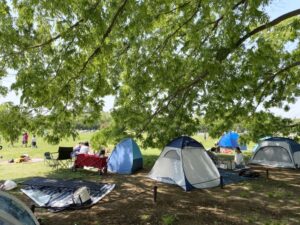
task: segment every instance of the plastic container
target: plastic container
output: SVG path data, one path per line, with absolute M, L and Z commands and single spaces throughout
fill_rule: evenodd
M 86 203 L 91 201 L 89 189 L 85 186 L 79 188 L 74 192 L 73 196 L 73 200 L 76 205 L 82 205 Z
M 17 187 L 17 185 L 14 181 L 10 180 L 6 180 L 3 185 L 0 186 L 0 189 L 3 190 L 11 190 Z

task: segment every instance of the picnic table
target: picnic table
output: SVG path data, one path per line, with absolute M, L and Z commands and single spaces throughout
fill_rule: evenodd
M 84 154 L 80 154 L 76 156 L 76 157 L 73 169 L 75 171 L 78 169 L 76 168 L 91 167 L 98 168 L 100 175 L 108 173 L 107 172 L 107 161 L 108 157 L 101 157 L 97 155 Z

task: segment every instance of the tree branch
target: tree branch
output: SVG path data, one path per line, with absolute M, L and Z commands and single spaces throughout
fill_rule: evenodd
M 199 9 L 200 5 L 200 3 L 199 3 L 194 13 L 184 22 L 174 31 L 166 37 L 161 47 L 161 51 L 165 48 L 168 42 L 177 32 L 181 30 L 181 28 L 190 22 L 196 15 Z
M 232 46 L 226 47 L 219 49 L 218 50 L 216 54 L 216 59 L 220 62 L 226 59 L 228 55 L 234 51 L 236 49 L 245 41 L 252 36 L 266 29 L 276 25 L 287 19 L 291 18 L 295 16 L 300 15 L 300 9 L 296 9 L 298 10 L 295 10 L 280 16 L 272 21 L 262 25 L 254 29 L 245 35 L 235 42 Z
M 163 100 L 161 101 L 163 102 L 167 102 L 166 104 L 159 107 L 155 110 L 155 111 L 149 118 L 138 133 L 138 134 L 142 134 L 145 130 L 146 128 L 159 113 L 168 108 L 175 98 L 182 93 L 188 93 L 191 88 L 199 82 L 204 80 L 203 79 L 208 75 L 208 72 L 206 71 L 196 77 L 195 79 L 188 84 L 183 87 L 177 88 L 174 93 Z
M 56 40 L 62 37 L 63 35 L 63 34 L 67 33 L 75 28 L 83 22 L 85 21 L 85 19 L 81 19 L 65 30 L 64 32 L 60 33 L 44 42 L 33 46 L 29 46 L 27 49 L 27 50 L 32 49 L 43 47 L 49 44 L 50 44 Z M 96 9 L 100 3 L 101 2 L 100 0 L 92 6 L 89 10 L 93 10 L 92 11 Z
M 82 68 L 80 69 L 79 74 L 81 74 L 86 68 L 90 61 L 101 51 L 101 47 L 103 44 L 106 38 L 108 37 L 112 30 L 117 20 L 117 19 L 124 9 L 126 4 L 128 1 L 129 0 L 124 0 L 122 5 L 119 7 L 112 20 L 109 26 L 104 34 L 103 34 L 100 45 L 98 46 L 97 47 L 93 52 L 83 64 Z
M 61 38 L 62 35 L 68 32 L 79 25 L 81 23 L 85 20 L 81 19 L 71 26 L 65 31 L 53 37 L 42 43 L 32 46 L 28 47 L 27 50 L 32 49 L 43 47 L 51 43 L 60 38 Z
M 191 3 L 191 1 L 190 1 L 183 3 L 172 9 L 168 11 L 164 12 L 162 12 L 156 15 L 155 17 L 156 19 L 160 17 L 160 16 L 164 14 L 168 14 L 173 12 L 177 10 L 185 7 Z
M 282 15 L 270 22 L 260 26 L 256 28 L 250 32 L 245 35 L 236 42 L 234 46 L 237 47 L 239 46 L 246 40 L 250 37 L 266 29 L 276 25 L 287 19 L 291 18 L 295 16 L 300 15 L 300 9 L 299 9 L 292 11 L 288 13 Z
M 219 18 L 214 21 L 211 22 L 207 24 L 207 26 L 212 25 L 213 25 L 213 26 L 209 33 L 204 38 L 201 42 L 200 46 L 204 45 L 205 42 L 214 34 L 215 34 L 215 32 L 220 23 L 224 18 L 224 15 L 221 15 Z M 234 10 L 240 6 L 240 5 L 245 4 L 245 7 L 248 5 L 246 4 L 248 0 L 241 0 L 241 1 L 235 4 L 232 8 L 232 10 Z M 196 50 L 197 49 L 193 50 L 196 51 Z M 193 52 L 192 54 L 194 54 Z
M 268 86 L 273 82 L 276 77 L 277 76 L 289 70 L 294 67 L 299 66 L 300 66 L 300 61 L 297 61 L 281 69 L 277 72 L 268 77 L 255 89 L 254 93 L 255 93 L 266 85 L 267 86 Z M 266 90 L 266 88 L 265 87 L 261 94 L 258 100 L 255 108 L 254 111 L 256 111 L 258 107 L 261 103 L 265 94 Z

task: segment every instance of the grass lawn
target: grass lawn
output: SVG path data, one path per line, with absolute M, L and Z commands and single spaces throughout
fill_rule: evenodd
M 28 154 L 33 159 L 37 158 L 42 160 L 44 157 L 44 152 L 57 152 L 59 146 L 74 146 L 80 141 L 88 141 L 92 138 L 92 133 L 88 132 L 80 133 L 79 137 L 75 140 L 70 139 L 64 140 L 58 145 L 51 145 L 47 143 L 41 138 L 37 137 L 37 144 L 38 148 L 31 148 L 29 143 L 27 148 L 23 147 L 21 143 L 21 136 L 19 142 L 12 146 L 5 142 L 2 142 L 3 148 L 0 152 L 0 154 L 3 158 L 0 161 L 0 180 L 13 179 L 24 179 L 28 177 L 37 176 L 48 176 L 53 174 L 52 168 L 45 166 L 43 162 L 31 163 L 6 163 L 11 159 L 17 159 L 23 154 Z M 146 149 L 141 149 L 144 159 L 145 168 L 151 168 L 161 151 L 161 149 L 151 148 Z M 197 135 L 192 138 L 194 138 L 202 143 L 206 149 L 210 148 L 218 141 L 209 137 L 204 139 L 203 135 Z M 220 158 L 233 158 L 233 155 L 224 154 L 220 154 Z M 248 152 L 244 152 L 246 158 L 249 158 L 250 152 L 249 150 Z M 109 146 L 110 151 L 113 149 L 113 145 Z M 251 150 L 254 144 L 252 143 L 249 148 Z M 31 137 L 28 138 L 31 140 Z

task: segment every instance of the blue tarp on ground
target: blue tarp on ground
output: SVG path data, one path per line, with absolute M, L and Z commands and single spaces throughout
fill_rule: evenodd
M 84 186 L 88 188 L 90 193 L 91 201 L 89 204 L 85 204 L 84 207 L 88 207 L 94 205 L 110 192 L 112 191 L 116 184 L 102 184 L 88 181 L 78 180 L 63 180 L 40 178 L 34 178 L 23 182 L 23 188 L 20 190 L 24 193 L 35 202 L 39 206 L 51 209 L 54 211 L 60 211 L 66 209 L 78 209 L 83 207 L 82 205 L 78 205 L 74 204 L 73 193 L 79 188 Z
M 219 169 L 220 176 L 224 177 L 223 178 L 223 181 L 225 185 L 236 183 L 251 179 L 255 179 L 253 178 L 241 176 L 239 176 L 239 173 L 234 171 L 227 170 L 221 169 Z

